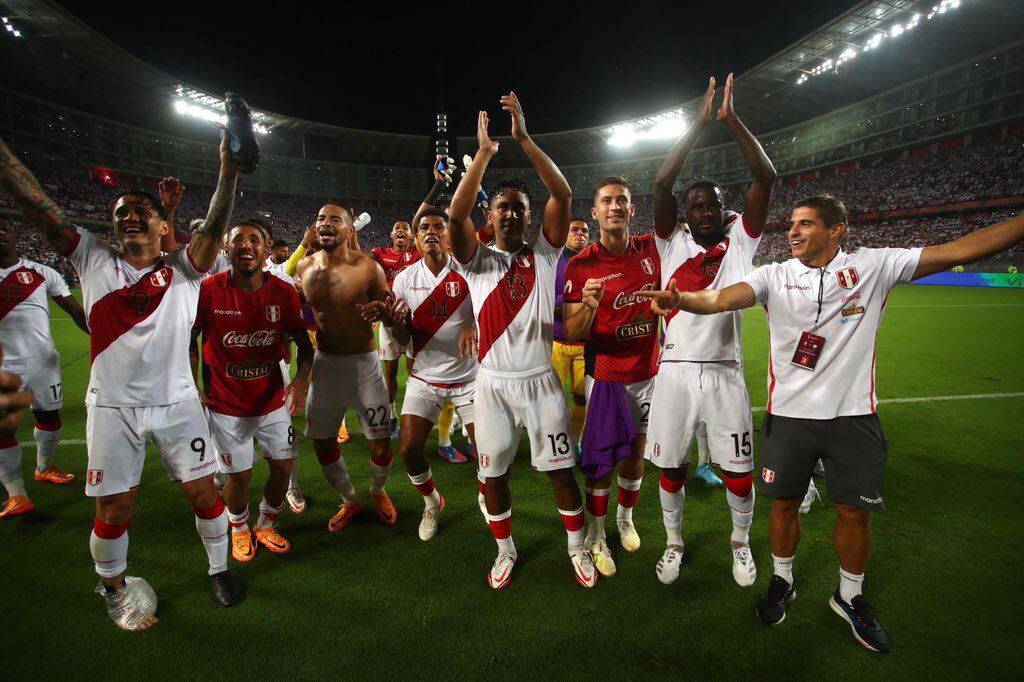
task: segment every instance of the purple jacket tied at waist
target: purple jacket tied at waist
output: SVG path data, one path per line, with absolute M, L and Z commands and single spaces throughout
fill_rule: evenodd
M 629 457 L 632 452 L 632 444 L 638 435 L 628 403 L 624 385 L 617 383 L 601 381 L 594 381 L 588 400 L 583 450 L 580 469 L 589 478 L 599 478 L 609 473 L 619 461 Z

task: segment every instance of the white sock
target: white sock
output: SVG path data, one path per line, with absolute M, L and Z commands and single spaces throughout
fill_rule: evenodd
M 228 509 L 227 511 L 229 524 L 231 532 L 245 532 L 249 530 L 248 522 L 250 517 L 248 503 L 240 514 L 234 514 Z
M 21 472 L 22 454 L 20 445 L 17 440 L 12 439 L 6 443 L 7 447 L 0 449 L 0 481 L 6 489 L 9 497 L 19 496 L 28 497 Z
M 685 484 L 676 492 L 667 491 L 663 486 L 659 486 L 659 492 L 663 513 L 663 521 L 667 535 L 666 545 L 684 546 L 681 534 L 685 496 Z
M 118 537 L 114 539 L 107 539 L 99 537 L 94 530 L 90 536 L 90 550 L 95 566 L 96 573 L 101 577 L 109 579 L 114 578 L 123 573 L 127 570 L 127 557 L 129 538 L 126 530 Z
M 749 530 L 752 523 L 755 500 L 755 492 L 752 486 L 750 493 L 747 497 L 739 497 L 727 489 L 726 494 L 731 514 L 733 526 L 731 537 L 731 542 L 749 544 Z
M 258 531 L 274 527 L 283 505 L 276 507 L 271 506 L 264 497 L 259 506 L 260 513 L 255 527 Z
M 370 466 L 371 472 L 371 479 L 370 492 L 374 495 L 379 495 L 384 489 L 389 476 L 393 459 L 389 459 L 388 463 L 384 465 L 377 464 L 371 460 Z
M 507 537 L 501 538 L 495 537 L 496 542 L 500 553 L 505 553 L 515 557 L 517 556 L 516 550 L 509 527 Z M 496 525 L 511 518 L 511 508 L 505 512 L 493 515 L 488 512 L 487 519 L 493 533 L 497 532 Z
M 323 474 L 334 489 L 341 494 L 345 501 L 351 503 L 357 503 L 360 501 L 350 477 L 348 473 L 347 466 L 343 458 L 339 459 L 328 465 L 322 467 Z
M 392 401 L 389 406 L 389 420 L 394 420 L 396 416 L 396 405 L 394 401 Z
M 852 574 L 847 572 L 840 568 L 840 583 L 839 590 L 841 599 L 849 605 L 855 597 L 862 594 L 862 589 L 864 578 L 864 574 Z
M 419 491 L 423 497 L 426 509 L 437 508 L 440 504 L 440 495 L 432 481 L 432 472 L 428 466 L 427 472 L 417 475 L 409 475 L 409 478 L 412 483 Z M 423 490 L 429 490 L 426 494 Z
M 34 428 L 34 437 L 37 444 L 37 471 L 41 472 L 52 466 L 61 434 L 60 428 L 51 431 Z
M 698 455 L 698 465 L 702 466 L 708 463 L 710 454 L 706 428 L 702 423 L 698 428 L 696 434 L 696 440 Z
M 605 514 L 600 515 L 596 515 L 588 509 L 586 513 L 586 526 L 587 530 L 586 539 L 589 542 L 595 542 L 598 540 L 606 538 L 605 525 Z M 603 506 L 606 511 L 610 494 L 610 488 L 601 489 L 585 488 L 585 494 L 588 499 L 588 507 L 590 504 L 590 498 L 595 497 L 599 498 L 604 496 Z
M 209 575 L 214 575 L 227 570 L 227 562 L 229 542 L 228 533 L 228 514 L 225 506 L 217 517 L 213 519 L 202 519 L 197 514 L 195 523 L 197 531 L 202 541 L 208 556 L 209 564 Z
M 632 523 L 634 506 L 627 504 L 623 504 L 623 497 L 627 495 L 632 495 L 634 505 L 640 489 L 642 485 L 642 477 L 638 479 L 628 479 L 618 476 L 617 481 L 619 488 L 619 503 L 617 506 L 616 516 L 617 522 L 624 521 Z
M 785 558 L 776 556 L 772 555 L 774 570 L 774 575 L 778 575 L 787 581 L 792 587 L 793 583 L 793 572 L 792 572 L 794 557 Z
M 298 482 L 298 475 L 300 458 L 297 456 L 292 459 L 292 468 L 289 480 L 289 489 L 295 490 L 299 489 Z
M 577 510 L 563 510 L 559 508 L 558 510 L 566 527 L 567 537 L 567 546 L 570 551 L 583 548 L 584 538 L 583 505 L 581 505 Z

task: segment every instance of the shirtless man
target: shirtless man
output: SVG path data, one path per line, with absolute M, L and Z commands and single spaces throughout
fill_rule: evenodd
M 321 250 L 299 262 L 297 274 L 301 293 L 312 310 L 316 325 L 316 349 L 306 410 L 306 435 L 314 440 L 314 450 L 327 480 L 344 497 L 339 509 L 327 526 L 331 532 L 343 529 L 364 507 L 349 476 L 336 438 L 347 408 L 355 408 L 370 450 L 372 477 L 370 495 L 381 523 L 395 524 L 397 514 L 384 488 L 392 462 L 388 408 L 390 402 L 377 354 L 372 324 L 366 320 L 372 313 L 389 320 L 394 310 L 383 270 L 374 259 L 353 248 L 350 236 L 354 229 L 350 213 L 340 205 L 331 203 L 321 207 L 314 225 Z

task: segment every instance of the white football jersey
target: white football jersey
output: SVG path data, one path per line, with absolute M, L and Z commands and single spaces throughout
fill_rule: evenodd
M 656 238 L 661 263 L 662 287 L 667 289 L 670 281 L 674 279 L 680 291 L 695 291 L 707 289 L 721 290 L 740 281 L 753 270 L 752 260 L 760 241 L 760 235 L 754 236 L 747 231 L 742 215 L 732 214 L 726 218 L 727 235 L 721 243 L 708 250 L 697 244 L 688 230 L 676 229 L 669 239 Z M 742 362 L 741 338 L 742 310 L 707 316 L 678 311 L 666 318 L 665 341 L 660 358 L 661 362 L 693 361 L 698 362 Z
M 70 291 L 62 276 L 50 267 L 25 259 L 20 259 L 10 268 L 0 268 L 0 342 L 3 346 L 4 365 L 22 364 L 29 361 L 46 359 L 58 355 L 51 337 L 48 298 L 70 297 Z
M 287 261 L 279 264 L 274 263 L 272 259 L 267 259 L 265 266 L 263 269 L 266 273 L 271 274 L 290 284 L 294 284 L 294 280 L 286 274 Z
M 762 266 L 743 280 L 753 288 L 757 301 L 764 306 L 769 321 L 770 347 L 767 412 L 784 417 L 826 420 L 841 416 L 859 416 L 875 412 L 877 405 L 875 389 L 875 343 L 889 292 L 898 283 L 911 281 L 920 259 L 921 249 L 882 248 L 878 249 L 861 248 L 849 255 L 840 250 L 825 268 L 809 268 L 797 259 Z M 805 331 L 825 339 L 813 370 L 794 363 L 798 342 Z M 818 313 L 819 290 L 821 294 L 820 317 Z
M 210 277 L 230 269 L 231 265 L 229 258 L 223 249 L 218 249 L 213 266 L 207 271 L 203 273 L 203 277 Z M 183 247 L 178 250 L 182 250 L 187 247 Z
M 435 277 L 423 259 L 397 273 L 393 285 L 393 292 L 396 298 L 407 301 L 411 314 L 411 348 L 415 361 L 411 375 L 428 383 L 452 384 L 470 381 L 474 378 L 478 365 L 474 356 L 459 358 L 459 346 L 462 333 L 473 328 L 475 323 L 469 287 L 463 275 L 450 266 L 454 259 L 449 257 L 449 261 Z
M 124 261 L 120 253 L 79 226 L 77 243 L 66 256 L 79 272 L 83 289 L 84 307 L 90 327 L 92 362 L 86 400 L 88 404 L 109 407 L 147 407 L 167 405 L 194 398 L 197 390 L 189 364 L 189 340 L 196 314 L 201 280 L 205 274 L 196 269 L 186 247 L 165 255 L 153 267 L 137 270 Z
M 526 245 L 513 254 L 478 243 L 475 254 L 468 263 L 457 265 L 469 284 L 478 330 L 480 367 L 498 372 L 515 373 L 529 372 L 551 365 L 556 268 L 563 245 L 552 246 L 541 231 L 532 246 Z

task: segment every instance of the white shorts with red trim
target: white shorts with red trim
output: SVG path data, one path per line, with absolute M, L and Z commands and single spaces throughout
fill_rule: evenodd
M 648 431 L 649 419 L 655 388 L 656 376 L 642 381 L 624 384 L 627 401 L 633 421 L 633 425 L 639 435 L 645 435 Z M 585 391 L 586 399 L 589 404 L 591 392 L 595 379 L 589 375 L 586 378 Z
M 291 417 L 284 406 L 268 414 L 250 417 L 240 417 L 217 413 L 211 410 L 208 415 L 211 435 L 219 462 L 220 471 L 227 473 L 239 473 L 253 468 L 255 455 L 253 442 L 254 438 L 261 446 L 265 460 L 288 460 L 295 457 L 293 447 L 296 436 Z
M 530 442 L 531 464 L 537 471 L 550 471 L 574 467 L 576 463 L 575 443 L 571 435 L 570 417 L 565 395 L 553 367 L 549 366 L 529 372 L 512 374 L 478 369 L 475 396 L 475 436 L 480 472 L 487 477 L 502 476 L 513 463 L 520 443 L 521 432 L 525 427 Z
M 730 362 L 664 362 L 660 365 L 651 407 L 645 457 L 660 468 L 676 468 L 690 464 L 693 439 L 700 425 L 706 426 L 710 457 L 713 462 L 729 473 L 746 473 L 753 469 L 753 432 L 750 402 L 741 365 Z
M 393 335 L 392 329 L 383 323 L 378 323 L 378 351 L 381 360 L 388 361 L 393 361 L 399 359 L 404 353 L 407 357 L 411 357 L 411 344 L 400 345 Z
M 373 351 L 345 356 L 333 355 L 317 350 L 314 356 L 309 393 L 307 398 L 305 435 L 314 439 L 335 439 L 346 412 L 350 407 L 356 411 L 365 437 L 369 440 L 389 439 L 391 431 L 389 416 L 389 397 L 377 353 Z
M 164 469 L 174 483 L 185 483 L 217 472 L 217 460 L 203 408 L 198 396 L 175 404 L 152 407 L 104 407 L 86 403 L 86 435 L 88 462 L 85 491 L 88 496 L 96 497 L 122 493 L 139 487 L 148 443 L 152 443 L 157 447 Z
M 435 423 L 448 400 L 451 400 L 464 424 L 472 424 L 474 420 L 474 406 L 475 384 L 474 380 L 459 384 L 443 386 L 426 382 L 416 377 L 410 377 L 406 384 L 405 394 L 401 412 L 403 416 L 407 414 L 416 415 Z
M 63 407 L 61 370 L 59 354 L 54 354 L 49 356 L 17 363 L 6 361 L 2 363 L 2 370 L 14 373 L 22 379 L 23 387 L 33 393 L 32 409 L 39 411 L 54 411 Z

